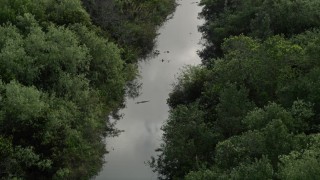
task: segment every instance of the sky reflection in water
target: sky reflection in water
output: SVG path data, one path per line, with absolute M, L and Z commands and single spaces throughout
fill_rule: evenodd
M 142 95 L 133 100 L 129 99 L 127 102 L 127 107 L 122 111 L 124 118 L 119 121 L 117 125 L 117 129 L 126 130 L 118 137 L 107 140 L 107 145 L 110 152 L 106 157 L 107 162 L 96 180 L 153 180 L 157 177 L 144 162 L 148 161 L 152 155 L 156 155 L 154 150 L 160 145 L 162 132 L 160 128 L 168 116 L 168 108 L 166 101 L 172 88 L 172 84 L 175 80 L 178 72 L 185 65 L 192 65 L 199 64 L 200 60 L 196 53 L 202 47 L 198 44 L 201 38 L 201 34 L 197 30 L 197 26 L 201 25 L 203 21 L 198 19 L 198 14 L 202 9 L 196 5 L 199 0 L 181 0 L 173 17 L 160 28 L 159 32 L 160 34 L 157 40 L 157 49 L 161 53 L 156 57 L 148 61 L 140 63 L 140 68 L 143 86 L 141 90 Z M 150 101 L 145 103 L 137 104 L 135 103 L 143 100 Z

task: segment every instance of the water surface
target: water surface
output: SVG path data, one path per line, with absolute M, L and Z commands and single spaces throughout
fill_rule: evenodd
M 168 107 L 166 103 L 169 94 L 172 89 L 172 85 L 177 74 L 184 65 L 195 65 L 200 63 L 200 59 L 197 55 L 196 51 L 202 48 L 199 44 L 201 34 L 197 31 L 197 27 L 203 23 L 197 17 L 201 9 L 198 5 L 198 0 L 184 0 L 177 3 L 181 4 L 177 8 L 172 19 L 166 22 L 159 30 L 160 35 L 158 36 L 156 49 L 160 52 L 159 56 L 145 62 L 141 62 L 139 66 L 141 74 L 143 86 L 141 90 L 142 95 L 135 99 L 128 99 L 126 108 L 122 110 L 124 117 L 117 123 L 117 128 L 125 131 L 118 137 L 107 140 L 107 145 L 110 152 L 106 157 L 106 163 L 102 171 L 96 180 L 154 180 L 158 177 L 152 171 L 144 162 L 148 161 L 152 155 L 156 155 L 154 150 L 160 145 L 162 132 L 160 128 L 168 116 Z M 149 101 L 145 103 L 135 104 L 141 101 Z

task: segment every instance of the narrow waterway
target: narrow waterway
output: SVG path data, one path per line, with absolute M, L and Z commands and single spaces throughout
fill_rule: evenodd
M 154 150 L 160 145 L 162 132 L 160 128 L 168 116 L 168 107 L 166 102 L 177 74 L 183 66 L 199 64 L 200 60 L 196 51 L 202 48 L 199 44 L 201 34 L 197 31 L 197 27 L 203 23 L 197 17 L 201 9 L 198 5 L 198 0 L 183 0 L 177 2 L 180 4 L 177 8 L 172 19 L 166 22 L 159 30 L 160 35 L 158 36 L 156 49 L 161 53 L 158 56 L 145 62 L 140 62 L 140 68 L 143 86 L 141 90 L 142 95 L 136 99 L 127 101 L 127 107 L 121 111 L 125 116 L 117 123 L 117 128 L 125 131 L 118 137 L 107 140 L 107 145 L 110 152 L 106 157 L 106 164 L 96 180 L 153 180 L 158 178 L 145 163 L 149 160 L 152 155 L 156 155 Z M 147 101 L 147 102 L 138 104 L 136 102 Z

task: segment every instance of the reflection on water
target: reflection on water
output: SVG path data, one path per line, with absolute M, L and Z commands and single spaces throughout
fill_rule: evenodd
M 155 52 L 159 55 L 148 61 L 140 63 L 141 79 L 143 85 L 141 91 L 141 96 L 134 100 L 130 99 L 127 102 L 127 107 L 122 111 L 124 118 L 117 123 L 117 128 L 125 131 L 118 137 L 111 139 L 107 139 L 107 145 L 110 152 L 106 157 L 107 162 L 99 176 L 95 179 L 100 180 L 104 179 L 109 180 L 153 180 L 157 177 L 145 163 L 149 160 L 152 155 L 155 155 L 155 150 L 159 145 L 161 141 L 161 132 L 160 127 L 167 118 L 169 107 L 165 104 L 172 87 L 171 84 L 175 81 L 175 76 L 184 65 L 190 65 L 199 64 L 200 60 L 196 53 L 197 49 L 201 49 L 199 43 L 201 36 L 197 31 L 197 26 L 203 22 L 196 17 L 201 10 L 197 5 L 197 0 L 185 0 L 178 2 L 181 4 L 177 9 L 173 17 L 159 31 L 160 34 L 157 40 L 157 47 Z

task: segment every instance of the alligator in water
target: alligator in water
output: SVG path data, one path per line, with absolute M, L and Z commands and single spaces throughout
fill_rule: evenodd
M 138 101 L 140 102 L 136 102 L 136 104 L 140 104 L 150 102 L 148 101 Z

